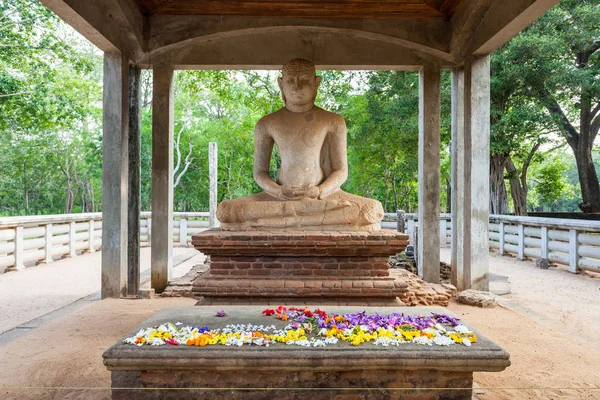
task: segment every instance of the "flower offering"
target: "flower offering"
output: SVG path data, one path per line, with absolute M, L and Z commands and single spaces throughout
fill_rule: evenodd
M 321 347 L 346 342 L 353 346 L 368 344 L 379 346 L 397 346 L 409 343 L 428 345 L 450 346 L 457 343 L 469 346 L 477 341 L 476 335 L 455 318 L 444 314 L 433 313 L 428 316 L 412 316 L 399 313 L 369 315 L 365 312 L 343 314 L 330 314 L 320 309 L 311 310 L 307 308 L 286 307 L 280 306 L 275 309 L 266 309 L 261 312 L 264 316 L 278 319 L 287 323 L 285 327 L 277 329 L 275 325 L 229 324 L 222 328 L 197 327 L 168 323 L 140 330 L 136 335 L 125 339 L 123 343 L 137 345 L 180 345 L 204 347 L 210 345 L 240 346 L 247 345 L 267 346 L 277 343 L 310 347 Z M 216 316 L 226 316 L 225 310 L 220 310 Z

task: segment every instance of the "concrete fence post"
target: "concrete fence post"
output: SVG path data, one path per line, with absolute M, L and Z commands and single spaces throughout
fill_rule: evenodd
M 94 236 L 95 222 L 92 218 L 88 223 L 88 252 L 90 253 L 95 253 Z
M 45 225 L 45 241 L 44 245 L 45 257 L 43 263 L 48 264 L 53 262 L 52 253 L 53 241 L 53 237 L 52 228 L 54 226 L 50 223 Z
M 439 235 L 440 239 L 440 244 L 441 246 L 445 246 L 446 245 L 446 241 L 447 233 L 446 235 L 447 227 L 447 220 L 445 219 L 440 219 L 440 231 Z
M 499 255 L 504 255 L 505 249 L 505 226 L 504 222 L 500 222 L 499 227 Z
M 149 246 L 151 243 L 151 231 L 152 219 L 153 218 L 149 217 L 147 219 L 147 242 Z
M 579 271 L 578 263 L 579 257 L 578 252 L 579 248 L 578 237 L 578 233 L 576 229 L 569 229 L 569 253 L 568 257 L 569 261 L 569 272 L 574 273 L 578 273 Z
M 408 228 L 407 233 L 409 236 L 409 242 L 414 246 L 416 245 L 415 240 L 415 220 L 413 219 L 409 219 L 408 222 Z
M 525 260 L 525 256 L 524 252 L 525 248 L 525 242 L 524 225 L 519 223 L 518 228 L 518 253 L 517 258 L 520 260 Z
M 76 229 L 75 225 L 76 223 L 75 221 L 71 221 L 69 225 L 69 257 L 75 257 L 76 255 Z
M 187 244 L 188 229 L 187 228 L 187 219 L 183 218 L 180 221 L 179 232 L 180 246 L 186 246 Z
M 549 244 L 548 227 L 542 225 L 541 230 L 541 258 L 546 259 L 550 258 L 549 257 Z
M 24 268 L 24 258 L 23 260 L 24 252 L 24 246 L 23 227 L 19 226 L 15 228 L 15 237 L 14 241 L 15 247 L 14 251 L 15 261 L 14 267 L 16 270 L 20 270 Z
M 397 231 L 401 233 L 405 233 L 406 227 L 405 229 L 405 224 L 404 211 L 402 210 L 397 210 L 396 214 L 397 222 Z

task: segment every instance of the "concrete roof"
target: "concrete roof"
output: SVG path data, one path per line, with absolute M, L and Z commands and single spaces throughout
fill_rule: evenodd
M 426 64 L 437 64 L 446 69 L 459 65 L 470 55 L 489 54 L 523 29 L 556 4 L 560 0 L 462 0 L 452 13 L 439 17 L 404 17 L 382 18 L 325 18 L 321 13 L 310 18 L 239 15 L 217 15 L 177 14 L 176 1 L 167 14 L 148 13 L 137 0 L 40 0 L 49 8 L 105 52 L 126 54 L 132 62 L 144 68 L 152 68 L 156 65 L 169 65 L 183 69 L 276 69 L 291 58 L 302 57 L 312 60 L 320 69 L 417 69 Z

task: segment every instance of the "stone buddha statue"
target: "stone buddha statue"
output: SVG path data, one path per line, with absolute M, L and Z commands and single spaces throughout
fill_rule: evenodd
M 380 222 L 383 217 L 383 208 L 379 201 L 358 196 L 344 192 L 340 188 L 347 178 L 348 172 L 346 145 L 347 130 L 343 116 L 320 109 L 314 104 L 320 82 L 313 63 L 303 59 L 294 59 L 284 65 L 278 81 L 285 107 L 260 119 L 255 128 L 254 161 L 254 179 L 264 192 L 250 196 L 221 202 L 216 212 L 223 230 L 237 231 L 244 230 L 299 230 L 372 231 L 380 229 Z M 275 180 L 268 173 L 274 144 L 280 151 L 281 167 Z

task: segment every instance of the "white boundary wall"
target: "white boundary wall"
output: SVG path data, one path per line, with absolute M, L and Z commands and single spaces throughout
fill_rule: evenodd
M 530 217 L 525 217 L 502 215 L 491 215 L 489 226 L 489 244 L 491 249 L 497 249 L 500 254 L 513 254 L 519 259 L 534 258 L 545 258 L 552 262 L 570 266 L 568 271 L 576 273 L 582 269 L 600 273 L 600 221 Z M 451 243 L 452 238 L 450 214 L 440 214 L 440 244 L 447 245 Z M 414 244 L 415 235 L 418 229 L 418 214 L 404 214 L 405 224 L 405 232 L 410 236 L 410 243 Z M 391 213 L 385 213 L 386 221 L 382 222 L 382 227 L 395 229 L 397 225 L 397 214 Z
M 491 215 L 489 227 L 489 240 L 490 248 L 497 249 L 500 254 L 508 253 L 516 255 L 520 259 L 542 257 L 552 262 L 568 265 L 571 272 L 582 270 L 600 272 L 600 221 Z M 0 268 L 19 269 L 23 268 L 27 262 L 49 263 L 56 259 L 64 257 L 73 257 L 82 252 L 93 252 L 102 248 L 102 226 L 101 213 L 88 213 L 0 218 Z M 192 235 L 203 231 L 209 228 L 209 212 L 174 212 L 173 235 L 174 245 L 187 246 L 191 241 Z M 140 216 L 141 244 L 148 247 L 152 231 L 152 223 L 151 212 L 142 212 Z M 440 242 L 443 246 L 451 244 L 451 214 L 440 214 Z M 418 227 L 418 214 L 404 214 L 406 232 L 413 244 Z M 386 220 L 382 224 L 383 228 L 397 229 L 397 213 L 385 213 Z
M 23 269 L 27 263 L 50 263 L 57 259 L 65 257 L 73 257 L 83 252 L 94 252 L 101 249 L 102 243 L 102 213 L 88 213 L 86 214 L 70 214 L 39 216 L 11 217 L 0 218 L 0 269 Z M 173 237 L 175 245 L 186 246 L 191 242 L 191 236 L 204 230 L 208 229 L 209 212 L 175 212 L 173 223 Z M 149 245 L 151 234 L 151 212 L 142 212 L 140 218 L 141 244 L 145 246 Z

